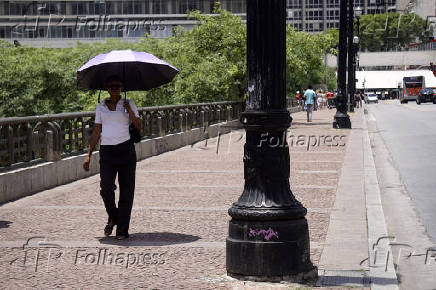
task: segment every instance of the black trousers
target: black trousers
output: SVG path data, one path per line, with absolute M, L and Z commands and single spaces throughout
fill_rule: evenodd
M 134 196 L 135 183 L 136 161 L 136 154 L 134 144 L 131 140 L 115 145 L 100 145 L 100 175 L 101 179 L 100 184 L 100 191 L 109 219 L 115 221 L 117 225 L 117 233 L 124 234 L 128 232 Z M 118 207 L 117 209 L 115 202 L 115 191 L 116 189 L 115 180 L 117 173 L 120 192 Z

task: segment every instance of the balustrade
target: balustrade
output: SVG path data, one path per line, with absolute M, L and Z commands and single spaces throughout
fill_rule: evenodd
M 0 118 L 0 170 L 9 170 L 16 167 L 25 166 L 35 163 L 49 161 L 55 161 L 67 156 L 84 153 L 88 146 L 94 123 L 94 112 L 77 112 L 27 117 Z M 241 101 L 233 101 L 231 102 L 221 102 L 186 105 L 179 105 L 138 108 L 142 124 L 141 135 L 143 139 L 152 138 L 187 131 L 193 128 L 205 127 L 220 122 L 238 119 L 244 108 L 245 102 Z

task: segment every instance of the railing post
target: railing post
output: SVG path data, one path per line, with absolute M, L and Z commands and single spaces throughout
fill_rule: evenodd
M 214 113 L 215 118 L 215 122 L 218 123 L 220 122 L 221 118 L 221 112 L 220 107 L 218 104 L 215 109 L 215 115 Z
M 187 131 L 192 129 L 193 125 L 192 127 L 192 122 L 193 118 L 192 115 L 192 111 L 188 108 L 185 110 L 186 114 L 186 129 Z
M 209 126 L 210 114 L 210 110 L 209 106 L 206 106 L 205 109 L 205 114 L 204 123 L 203 127 L 207 127 Z
M 200 122 L 199 127 L 202 128 L 205 126 L 205 110 L 204 112 L 203 108 L 201 108 L 200 115 Z
M 179 120 L 179 128 L 180 132 L 184 132 L 185 130 L 185 126 L 183 125 L 184 119 L 184 111 L 182 108 L 179 112 L 178 116 Z
M 26 123 L 26 140 L 27 144 L 26 153 L 27 151 L 26 160 L 24 160 L 28 162 L 31 161 L 33 158 L 33 131 L 31 125 L 28 123 Z
M 81 124 L 82 141 L 82 145 L 84 149 L 88 147 L 88 139 L 89 137 L 86 128 L 86 124 L 82 118 L 80 118 Z
M 42 156 L 45 161 L 49 162 L 56 161 L 54 150 L 54 135 L 53 131 L 49 130 L 45 130 Z
M 158 132 L 158 136 L 161 137 L 165 136 L 165 132 L 163 128 L 163 122 L 161 112 L 158 112 L 157 123 Z
M 9 165 L 10 165 L 14 163 L 14 141 L 13 130 L 12 126 L 9 125 L 8 128 L 8 157 Z

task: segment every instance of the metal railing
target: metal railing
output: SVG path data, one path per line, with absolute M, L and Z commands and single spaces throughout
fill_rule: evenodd
M 68 156 L 83 153 L 87 148 L 94 123 L 94 112 L 77 112 L 27 117 L 0 118 L 0 171 L 8 170 L 29 165 L 35 163 L 49 161 L 56 161 Z M 141 135 L 143 139 L 159 137 L 169 134 L 187 131 L 193 128 L 201 128 L 216 123 L 238 119 L 246 103 L 242 101 L 233 101 L 231 102 L 221 102 L 186 105 L 176 105 L 138 108 L 142 124 Z

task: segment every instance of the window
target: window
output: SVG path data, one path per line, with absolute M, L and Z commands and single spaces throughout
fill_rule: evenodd
M 322 20 L 323 18 L 323 11 L 316 10 L 314 11 L 306 11 L 306 19 L 309 20 Z
M 79 2 L 77 5 L 77 14 L 80 15 L 84 15 L 88 14 L 87 7 L 88 9 L 87 5 L 88 6 L 86 2 Z
M 321 8 L 323 7 L 323 3 L 321 2 L 324 0 L 305 0 L 306 8 Z
M 327 19 L 332 20 L 339 20 L 339 10 L 328 10 L 326 11 L 327 15 L 326 14 Z
M 188 5 L 187 0 L 180 0 L 179 9 L 179 13 L 182 14 L 186 14 L 188 9 Z
M 287 13 L 287 19 L 294 20 L 301 20 L 302 16 L 302 11 L 300 10 L 288 10 Z
M 287 8 L 301 8 L 301 0 L 287 0 L 286 5 Z
M 9 11 L 10 7 L 9 6 L 9 2 L 5 1 L 1 1 L 3 2 L 0 2 L 0 15 L 9 15 Z
M 340 3 L 339 0 L 327 0 L 327 7 L 334 7 L 338 8 L 340 7 Z
M 232 0 L 232 8 L 231 12 L 234 13 L 243 13 L 246 11 L 243 11 L 243 5 L 242 0 Z
M 116 3 L 114 2 L 108 2 L 106 5 L 106 13 L 108 13 L 110 15 L 117 14 L 116 11 Z M 90 12 L 89 14 L 91 14 Z
M 134 1 L 133 6 L 134 14 L 143 14 L 142 4 L 141 1 Z
M 153 0 L 152 5 L 152 14 L 161 14 L 161 1 L 159 0 Z
M 9 6 L 10 11 L 10 15 L 25 15 L 26 9 L 26 3 L 15 2 L 11 2 Z
M 198 10 L 200 5 L 199 6 L 199 1 L 197 0 L 188 0 L 188 10 L 190 11 L 194 10 Z M 227 7 L 228 11 L 230 7 L 230 6 L 229 4 Z

